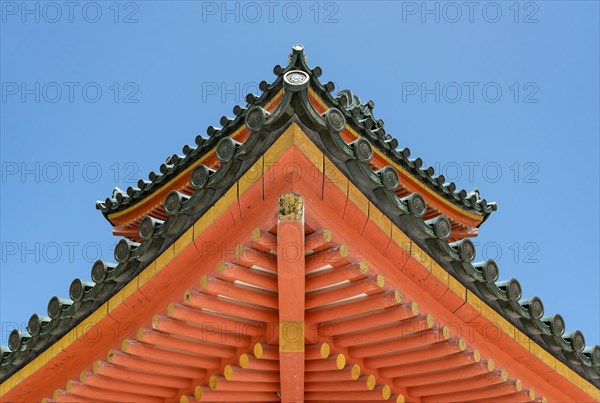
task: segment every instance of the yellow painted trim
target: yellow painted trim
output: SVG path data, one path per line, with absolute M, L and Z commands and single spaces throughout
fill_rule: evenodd
M 411 241 L 410 252 L 410 256 L 421 264 L 427 271 L 431 272 L 434 259 L 414 242 Z
M 302 133 L 302 135 L 297 135 L 303 131 L 294 123 L 293 125 L 294 137 L 293 142 L 315 167 L 319 172 L 323 173 L 323 153 L 307 136 Z M 316 177 L 316 172 L 301 172 L 304 180 L 316 181 L 321 179 Z
M 529 351 L 530 347 L 530 341 L 529 337 L 516 328 L 514 328 L 514 340 L 519 344 L 527 351 Z
M 156 273 L 156 260 L 152 262 L 151 261 L 150 265 L 139 274 L 139 279 L 138 283 L 140 288 L 153 278 Z
M 349 181 L 347 177 L 338 169 L 336 165 L 331 162 L 327 157 L 324 164 L 324 171 L 326 179 L 330 183 L 334 184 L 342 193 L 347 194 L 348 185 Z
M 369 215 L 369 207 L 370 203 L 366 196 L 350 181 L 348 183 L 348 199 L 360 209 L 368 219 Z
M 279 352 L 303 352 L 305 349 L 305 326 L 303 321 L 280 321 L 279 326 Z
M 466 302 L 466 287 L 465 287 L 456 279 L 452 276 L 450 276 L 449 279 L 448 284 L 450 292 L 451 291 L 459 297 L 464 301 Z M 414 243 L 412 245 L 416 246 Z
M 572 383 L 576 385 L 583 390 L 583 382 L 587 382 L 576 373 L 566 366 L 566 365 L 559 361 L 556 361 L 556 372 L 565 378 Z
M 219 217 L 226 211 L 227 211 L 232 204 L 237 201 L 237 186 L 233 186 L 227 190 L 224 195 L 215 202 L 214 207 L 214 213 L 215 217 Z
M 77 338 L 80 338 L 85 335 L 86 331 L 88 331 L 98 323 L 100 322 L 100 320 L 108 314 L 108 303 L 106 302 L 101 306 L 94 312 L 89 316 L 84 319 L 75 329 Z
M 188 246 L 193 242 L 194 234 L 194 229 L 192 225 L 183 235 L 182 235 L 175 241 L 174 246 L 174 256 L 176 256 L 184 250 Z
M 157 273 L 167 266 L 170 261 L 175 257 L 175 245 L 173 244 L 167 248 L 164 252 L 155 259 L 156 264 L 155 267 L 155 272 Z
M 214 212 L 214 205 L 207 210 L 203 216 L 194 223 L 193 228 L 194 233 L 194 237 L 196 237 L 203 233 L 207 228 L 213 224 L 215 219 Z
M 499 314 L 492 308 L 484 302 L 481 307 L 481 315 L 495 325 L 499 329 L 501 330 L 512 339 L 515 340 L 515 331 L 517 330 L 512 324 Z M 491 334 L 490 337 L 494 337 Z M 524 334 L 521 335 L 525 336 Z
M 549 353 L 544 349 L 536 343 L 531 345 L 529 350 L 532 355 L 536 356 L 539 360 L 543 362 L 552 370 L 556 370 L 556 358 Z
M 242 194 L 249 188 L 256 183 L 261 181 L 261 179 L 263 176 L 263 158 L 262 156 L 239 178 L 238 183 L 239 193 Z
M 394 225 L 392 227 L 392 242 L 396 243 L 396 245 L 400 247 L 407 255 L 410 255 L 411 249 L 412 240 L 400 229 Z
M 481 313 L 484 302 L 477 296 L 474 293 L 467 289 L 466 300 L 466 302 L 474 308 L 477 312 Z
M 369 211 L 369 219 L 386 234 L 391 235 L 393 223 L 389 218 L 373 205 L 371 204 Z
M 294 142 L 294 138 L 299 130 L 297 124 L 293 123 L 272 145 L 269 149 L 267 149 L 263 155 L 265 173 L 272 167 L 276 164 L 282 155 L 291 147 Z M 267 180 L 271 180 L 268 177 Z
M 442 283 L 446 285 L 448 285 L 450 276 L 448 272 L 436 262 L 432 259 L 432 269 L 431 271 L 434 276 Z
M 582 389 L 585 393 L 593 397 L 596 401 L 600 401 L 600 389 L 596 388 L 596 387 L 588 382 L 583 382 Z

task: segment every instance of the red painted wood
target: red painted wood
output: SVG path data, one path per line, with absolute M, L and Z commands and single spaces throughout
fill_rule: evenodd
M 284 221 L 280 218 L 277 228 L 277 256 L 279 297 L 279 321 L 281 326 L 282 322 L 300 322 L 304 327 L 305 297 L 305 279 L 304 218 L 302 213 L 302 218 Z M 303 400 L 304 382 L 304 347 L 299 351 L 288 351 L 282 340 L 279 340 L 280 346 L 279 358 L 281 367 L 286 369 L 280 373 L 281 393 L 281 401 L 286 402 L 299 402 Z M 302 338 L 300 342 L 304 345 L 304 335 L 295 335 Z

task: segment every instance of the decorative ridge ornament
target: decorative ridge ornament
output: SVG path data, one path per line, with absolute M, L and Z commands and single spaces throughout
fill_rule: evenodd
M 284 74 L 284 82 L 285 88 L 295 92 L 301 91 L 307 89 L 309 84 L 309 76 L 306 72 L 299 70 L 293 70 Z

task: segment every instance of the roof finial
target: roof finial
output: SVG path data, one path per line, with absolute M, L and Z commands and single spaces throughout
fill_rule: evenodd
M 292 47 L 292 53 L 289 54 L 288 60 L 288 64 L 292 63 L 294 56 L 300 56 L 301 60 L 306 64 L 307 64 L 307 57 L 305 53 L 304 52 L 304 46 L 300 44 L 294 44 Z

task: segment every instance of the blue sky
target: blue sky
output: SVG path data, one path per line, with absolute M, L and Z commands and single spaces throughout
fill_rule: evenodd
M 304 44 L 311 66 L 322 66 L 322 81 L 334 81 L 337 90 L 349 88 L 364 101 L 374 100 L 376 116 L 385 120 L 386 130 L 425 161 L 468 190 L 477 187 L 488 201 L 497 201 L 499 208 L 483 226 L 478 240 L 478 258 L 497 258 L 503 279 L 519 278 L 526 297 L 540 295 L 548 313 L 562 313 L 569 329 L 582 329 L 589 344 L 600 342 L 599 216 L 599 6 L 595 1 L 474 2 L 470 9 L 461 2 L 263 2 L 228 2 L 166 1 L 45 3 L 2 1 L 1 39 L 1 234 L 0 309 L 3 345 L 14 326 L 24 327 L 31 313 L 44 313 L 52 295 L 67 296 L 69 283 L 77 276 L 89 281 L 92 262 L 97 258 L 112 259 L 113 238 L 110 225 L 95 208 L 95 201 L 107 197 L 115 185 L 124 189 L 160 166 L 163 160 L 227 115 L 249 90 L 256 93 L 260 80 L 273 80 L 272 66 L 283 64 L 294 42 Z

